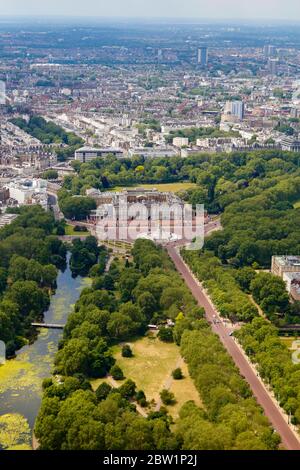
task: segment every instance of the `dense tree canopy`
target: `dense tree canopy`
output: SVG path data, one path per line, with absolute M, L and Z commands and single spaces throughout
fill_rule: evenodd
M 80 298 L 69 317 L 55 362 L 55 374 L 60 374 L 59 386 L 55 377 L 44 382 L 44 398 L 35 428 L 42 449 L 108 449 L 112 450 L 125 449 L 149 450 L 204 449 L 271 449 L 277 448 L 278 440 L 251 395 L 248 385 L 241 377 L 216 336 L 210 332 L 208 323 L 203 319 L 204 312 L 196 303 L 176 272 L 172 263 L 163 249 L 146 240 L 138 240 L 132 250 L 133 262 L 128 264 L 116 258 L 110 266 L 109 273 L 114 283 L 110 291 L 104 288 L 103 282 L 83 290 Z M 110 346 L 133 336 L 142 334 L 150 320 L 159 324 L 178 345 L 182 341 L 182 351 L 206 409 L 200 409 L 193 403 L 188 403 L 181 412 L 175 427 L 170 427 L 172 420 L 164 411 L 150 413 L 146 419 L 137 413 L 136 404 L 147 407 L 147 398 L 142 390 L 137 390 L 136 385 L 129 377 L 115 390 L 107 383 L 102 383 L 95 392 L 90 390 L 89 381 L 91 377 L 103 377 L 109 374 L 116 380 L 124 380 L 124 375 L 111 353 Z M 162 393 L 162 400 L 169 405 L 175 402 L 174 395 L 165 389 Z M 148 267 L 149 255 L 160 259 L 160 266 Z M 174 329 L 164 327 L 166 319 L 171 317 L 175 321 Z M 173 373 L 178 380 L 183 375 L 180 369 Z M 124 346 L 125 357 L 129 349 Z
M 7 356 L 13 355 L 16 350 L 23 345 L 25 337 L 29 339 L 32 334 L 31 322 L 38 320 L 49 305 L 49 289 L 55 289 L 58 269 L 65 266 L 66 249 L 62 242 L 53 234 L 57 225 L 52 214 L 46 212 L 39 206 L 18 208 L 18 216 L 11 225 L 6 226 L 0 230 L 0 339 L 6 342 Z
M 21 118 L 16 118 L 11 120 L 12 123 L 39 140 L 45 144 L 66 144 L 72 146 L 84 143 L 81 138 L 70 132 L 66 132 L 63 128 L 50 121 L 48 122 L 40 116 L 31 116 L 28 122 Z
M 276 396 L 286 412 L 292 414 L 294 423 L 300 424 L 300 364 L 293 364 L 291 356 L 291 352 L 278 336 L 278 330 L 268 322 L 261 318 L 257 318 L 250 324 L 245 326 L 236 334 L 246 352 L 259 366 L 259 371 L 264 380 L 272 386 Z
M 62 189 L 59 193 L 59 202 L 60 208 L 66 218 L 68 219 L 81 221 L 86 219 L 90 215 L 90 211 L 96 209 L 96 202 L 92 198 L 81 196 L 72 196 L 67 193 Z
M 102 255 L 105 261 L 107 257 L 107 250 L 103 247 L 98 247 L 98 243 L 96 238 L 92 236 L 87 236 L 82 242 L 79 238 L 74 240 L 71 247 L 71 253 L 70 266 L 73 276 L 79 275 L 86 276 L 92 268 L 97 274 L 103 273 L 105 266 L 97 264 L 98 258 L 101 253 L 100 263 L 102 260 Z
M 280 439 L 271 428 L 261 409 L 252 397 L 248 384 L 241 377 L 231 358 L 225 350 L 218 337 L 211 332 L 207 324 L 202 323 L 192 331 L 186 330 L 183 335 L 181 346 L 182 352 L 188 364 L 190 373 L 199 391 L 205 407 L 205 411 L 196 407 L 193 403 L 188 403 L 182 408 L 178 425 L 178 431 L 184 442 L 182 448 L 201 450 L 256 449 L 261 450 L 276 449 Z

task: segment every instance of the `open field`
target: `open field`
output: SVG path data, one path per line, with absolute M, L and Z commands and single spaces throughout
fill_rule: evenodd
M 73 226 L 67 224 L 65 227 L 65 234 L 68 236 L 78 236 L 78 237 L 90 235 L 88 231 L 84 231 L 80 232 L 79 231 L 75 231 Z
M 189 374 L 187 365 L 183 360 L 181 366 L 184 378 L 181 380 L 173 380 L 170 389 L 171 392 L 173 392 L 177 400 L 176 404 L 168 408 L 170 414 L 174 419 L 178 419 L 180 409 L 185 402 L 192 400 L 199 406 L 201 407 L 203 406 L 198 392 Z
M 113 348 L 114 354 L 118 364 L 124 372 L 126 379 L 132 379 L 137 385 L 137 389 L 143 389 L 149 402 L 153 399 L 157 402 L 159 399 L 159 392 L 169 384 L 170 390 L 174 393 L 177 402 L 175 405 L 168 407 L 170 413 L 174 418 L 178 417 L 179 410 L 186 401 L 193 400 L 201 407 L 201 400 L 192 380 L 189 375 L 187 366 L 184 362 L 180 355 L 179 347 L 173 343 L 165 343 L 158 340 L 154 335 L 126 343 L 130 345 L 134 354 L 134 358 L 123 358 L 121 354 L 121 346 L 116 346 Z M 173 370 L 178 367 L 179 362 L 185 378 L 177 381 L 170 378 Z M 91 382 L 93 389 L 96 390 L 99 385 L 105 381 L 109 383 L 109 379 L 99 379 Z M 124 382 L 120 380 L 120 385 Z
M 184 191 L 193 188 L 197 188 L 197 186 L 195 183 L 185 182 L 180 182 L 176 183 L 156 184 L 143 184 L 131 187 L 130 189 L 141 188 L 147 189 L 151 189 L 155 188 L 160 191 L 165 192 L 172 192 L 177 193 L 175 192 Z M 115 191 L 120 191 L 126 189 L 125 187 L 117 187 L 112 190 Z
M 94 379 L 90 381 L 91 385 L 93 390 L 96 391 L 99 386 L 103 383 L 105 383 L 103 382 L 109 383 L 108 379 L 106 378 L 101 378 L 99 379 Z
M 169 375 L 175 367 L 180 357 L 179 348 L 173 343 L 164 343 L 159 340 L 153 335 L 128 343 L 132 348 L 134 354 L 134 358 L 123 358 L 121 355 L 121 346 L 116 347 L 114 355 L 126 378 L 130 378 L 136 382 L 138 388 L 144 390 L 148 400 L 155 399 L 156 402 L 159 397 L 159 392 L 163 387 Z
M 132 250 L 133 246 L 134 245 L 130 243 L 125 241 L 111 240 L 107 240 L 103 241 L 103 244 L 109 248 L 111 248 L 115 250 L 121 250 L 130 252 Z

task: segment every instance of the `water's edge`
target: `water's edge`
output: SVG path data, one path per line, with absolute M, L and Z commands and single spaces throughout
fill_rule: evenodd
M 41 404 L 43 379 L 50 376 L 58 343 L 62 335 L 62 331 L 41 329 L 35 342 L 22 348 L 17 354 L 15 358 L 7 361 L 0 369 L 0 449 L 36 449 L 38 444 L 33 433 L 34 424 Z M 68 261 L 66 270 L 58 274 L 56 293 L 52 296 L 50 306 L 44 317 L 44 321 L 48 323 L 58 323 L 65 324 L 67 319 L 80 295 L 82 289 L 90 283 L 89 279 L 78 277 L 74 279 L 70 270 Z

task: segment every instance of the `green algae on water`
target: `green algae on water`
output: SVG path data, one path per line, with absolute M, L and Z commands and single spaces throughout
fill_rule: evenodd
M 31 437 L 31 433 L 30 428 L 28 422 L 25 417 L 21 415 L 16 413 L 0 415 L 0 446 L 2 449 L 11 450 L 22 447 L 22 449 L 30 449 Z
M 11 390 L 13 394 L 27 387 L 30 387 L 31 390 L 39 390 L 40 386 L 39 383 L 39 379 L 35 370 L 32 364 L 14 359 L 9 361 L 0 367 L 0 393 L 2 394 L 9 390 Z

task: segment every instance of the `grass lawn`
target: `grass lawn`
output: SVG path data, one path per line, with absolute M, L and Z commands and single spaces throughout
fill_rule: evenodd
M 160 391 L 164 388 L 166 383 L 170 381 L 170 376 L 173 370 L 177 367 L 179 362 L 183 372 L 184 379 L 180 380 L 171 380 L 171 385 L 170 389 L 174 394 L 177 401 L 175 405 L 168 407 L 170 413 L 176 420 L 180 409 L 185 402 L 193 399 L 197 405 L 201 406 L 201 400 L 192 380 L 189 375 L 187 366 L 180 356 L 179 347 L 173 343 L 164 343 L 159 340 L 154 335 L 146 337 L 127 343 L 131 345 L 134 354 L 134 358 L 123 358 L 121 354 L 121 346 L 116 346 L 112 348 L 114 355 L 126 378 L 131 379 L 137 384 L 137 388 L 144 390 L 148 401 L 154 399 L 157 403 Z M 91 385 L 95 391 L 101 383 L 110 381 L 104 378 L 91 381 Z M 121 385 L 123 381 L 118 382 Z
M 184 191 L 191 188 L 195 188 L 198 186 L 194 183 L 186 182 L 179 182 L 177 183 L 155 184 L 141 184 L 131 188 L 130 189 L 140 188 L 151 189 L 155 188 L 159 191 L 166 192 L 173 192 L 175 193 L 180 191 Z M 126 188 L 124 187 L 117 187 L 112 190 L 115 191 L 120 191 Z
M 184 377 L 182 380 L 173 380 L 170 389 L 171 392 L 173 392 L 176 398 L 177 402 L 176 404 L 168 408 L 170 415 L 175 419 L 179 418 L 179 412 L 182 406 L 186 401 L 193 400 L 199 407 L 203 406 L 198 392 L 189 374 L 187 365 L 183 360 L 181 367 Z
M 148 400 L 154 399 L 157 401 L 159 397 L 159 391 L 163 388 L 168 376 L 175 367 L 180 357 L 179 348 L 173 343 L 164 343 L 157 339 L 156 336 L 149 336 L 130 343 L 134 354 L 134 358 L 123 358 L 121 355 L 121 346 L 116 346 L 114 355 L 126 378 L 130 378 L 136 382 L 138 388 L 144 390 Z
M 90 381 L 93 391 L 96 391 L 99 386 L 103 383 L 105 382 L 109 383 L 107 379 L 105 378 L 101 378 L 99 379 L 94 379 Z
M 133 244 L 123 241 L 118 241 L 106 240 L 106 241 L 102 243 L 109 247 L 110 248 L 114 248 L 124 250 L 131 251 L 133 247 Z
M 76 236 L 80 237 L 82 236 L 86 236 L 90 233 L 86 230 L 81 232 L 75 231 L 73 226 L 67 224 L 65 227 L 65 234 L 69 236 Z

